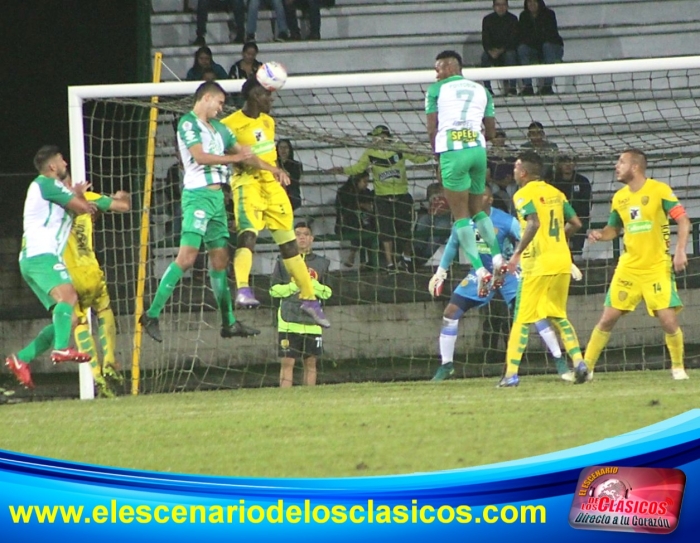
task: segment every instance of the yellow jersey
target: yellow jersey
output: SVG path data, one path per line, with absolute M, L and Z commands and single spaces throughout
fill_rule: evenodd
M 86 214 L 81 214 L 74 218 L 69 238 L 63 255 L 66 266 L 69 271 L 76 268 L 90 266 L 100 267 L 94 252 L 93 237 L 93 216 Z M 97 193 L 91 192 L 85 192 L 86 201 L 94 202 L 100 211 L 107 211 L 111 205 L 112 199 Z
M 266 114 L 262 113 L 255 119 L 244 114 L 241 109 L 221 120 L 222 123 L 232 131 L 240 145 L 251 147 L 253 153 L 265 162 L 273 166 L 277 166 L 277 156 L 275 140 L 275 123 L 273 118 Z M 235 164 L 231 184 L 232 188 L 259 182 L 277 182 L 271 172 L 258 170 L 250 166 Z
M 563 193 L 551 185 L 543 181 L 530 181 L 513 195 L 513 200 L 516 207 L 521 228 L 521 235 L 524 234 L 527 223 L 527 217 L 536 213 L 539 219 L 540 226 L 534 238 L 522 254 L 521 259 L 522 276 L 540 276 L 564 274 L 570 274 L 572 260 L 565 233 L 565 224 L 575 213 Z
M 608 225 L 617 228 L 624 228 L 624 251 L 619 260 L 619 265 L 630 269 L 643 270 L 668 267 L 671 263 L 669 214 L 673 208 L 680 205 L 670 186 L 665 183 L 649 178 L 638 191 L 632 192 L 627 185 L 617 191 L 613 197 Z

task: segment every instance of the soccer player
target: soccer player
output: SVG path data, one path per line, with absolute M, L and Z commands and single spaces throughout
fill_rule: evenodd
M 195 102 L 193 110 L 182 117 L 178 124 L 177 138 L 180 156 L 185 170 L 181 202 L 182 208 L 182 232 L 178 254 L 175 261 L 170 264 L 160 282 L 152 304 L 140 318 L 140 322 L 149 336 L 158 342 L 162 342 L 162 336 L 159 326 L 159 316 L 184 273 L 193 266 L 203 241 L 208 253 L 210 266 L 209 274 L 210 280 L 222 321 L 221 338 L 253 336 L 259 334 L 258 330 L 246 326 L 235 318 L 227 276 L 229 258 L 228 247 L 228 222 L 222 186 L 228 181 L 229 165 L 247 161 L 252 167 L 269 168 L 250 153 L 249 149 L 241 146 L 229 129 L 215 118 L 222 112 L 226 92 L 215 82 L 205 82 L 199 86 L 194 96 Z
M 272 297 L 281 299 L 278 315 L 278 329 L 279 353 L 281 365 L 280 374 L 280 388 L 292 387 L 295 360 L 301 357 L 303 364 L 303 385 L 315 386 L 317 373 L 316 364 L 323 351 L 322 336 L 322 328 L 313 321 L 310 316 L 300 311 L 299 288 L 283 266 L 279 255 L 272 275 L 270 293 Z M 296 241 L 301 254 L 309 270 L 316 297 L 322 300 L 328 299 L 332 294 L 332 290 L 322 283 L 330 266 L 329 260 L 312 252 L 313 236 L 310 224 L 301 221 L 295 228 Z
M 446 197 L 455 222 L 454 227 L 460 246 L 468 258 L 478 278 L 477 291 L 479 296 L 485 297 L 491 288 L 499 288 L 503 283 L 506 269 L 491 219 L 484 211 L 482 196 L 485 190 L 487 165 L 486 142 L 495 136 L 495 114 L 491 94 L 481 85 L 462 77 L 462 57 L 454 51 L 444 51 L 436 56 L 435 68 L 437 81 L 428 88 L 425 101 L 428 134 L 433 151 L 438 155 L 441 175 Z M 475 224 L 480 235 L 490 249 L 494 272 L 489 272 L 484 266 L 477 247 L 474 229 L 470 225 L 470 217 Z M 482 132 L 482 121 L 485 129 L 485 138 Z
M 99 396 L 112 398 L 115 394 L 107 380 L 121 384 L 123 380 L 117 369 L 115 357 L 116 339 L 116 326 L 104 275 L 94 251 L 93 240 L 93 216 L 82 214 L 74 219 L 67 245 L 63 257 L 78 297 L 78 302 L 75 307 L 77 322 L 74 332 L 75 343 L 81 350 L 91 356 L 90 364 Z M 100 211 L 107 211 L 123 213 L 131 209 L 129 193 L 121 190 L 108 198 L 94 192 L 87 191 L 84 195 L 87 201 L 95 203 Z M 91 308 L 95 311 L 98 321 L 98 333 L 103 355 L 102 367 L 99 363 L 96 345 L 89 326 L 88 312 Z
M 643 298 L 649 314 L 658 318 L 665 335 L 665 342 L 671 357 L 673 380 L 689 379 L 684 367 L 684 348 L 683 335 L 676 316 L 683 306 L 677 292 L 674 272 L 681 273 L 687 266 L 686 246 L 690 230 L 690 220 L 669 185 L 646 176 L 647 158 L 639 149 L 628 149 L 620 155 L 615 170 L 617 180 L 625 185 L 613 195 L 611 210 L 607 225 L 601 230 L 590 231 L 589 242 L 610 241 L 619 236 L 623 227 L 625 252 L 621 255 L 607 294 L 602 315 L 593 331 L 585 352 L 585 360 L 576 366 L 576 384 L 592 380 L 595 365 L 617 321 L 625 314 L 634 310 Z M 678 231 L 674 257 L 669 256 L 670 236 L 669 216 L 678 224 Z
M 39 149 L 34 158 L 34 165 L 39 174 L 29 186 L 24 206 L 22 249 L 19 258 L 21 275 L 47 310 L 52 313 L 52 324 L 45 327 L 31 343 L 17 353 L 7 357 L 5 363 L 21 384 L 28 388 L 34 388 L 29 363 L 53 346 L 51 359 L 54 364 L 65 362 L 90 362 L 91 356 L 70 347 L 73 312 L 78 298 L 62 257 L 71 229 L 73 215 L 95 212 L 95 204 L 89 202 L 82 196 L 89 186 L 83 183 L 71 188 L 66 187 L 64 181 L 68 175 L 67 164 L 57 146 L 47 145 Z
M 440 334 L 439 341 L 441 364 L 432 380 L 437 381 L 445 380 L 454 373 L 453 361 L 459 321 L 463 314 L 471 309 L 480 307 L 489 303 L 495 294 L 495 290 L 490 291 L 486 297 L 479 297 L 477 291 L 478 278 L 472 269 L 452 294 L 450 301 L 443 313 L 443 324 Z M 520 225 L 512 215 L 492 207 L 493 197 L 490 187 L 486 187 L 485 195 L 486 203 L 484 210 L 491 218 L 497 233 L 497 238 L 503 254 L 508 255 L 520 240 Z M 573 381 L 573 372 L 569 371 L 566 361 L 562 354 L 557 337 L 547 320 L 543 320 L 536 323 L 540 335 L 552 354 L 559 376 L 565 381 Z M 429 290 L 433 296 L 439 295 L 449 267 L 458 254 L 459 244 L 453 231 L 448 241 L 437 271 L 429 283 Z M 518 278 L 514 275 L 507 275 L 500 289 L 502 296 L 512 310 L 518 287 Z M 489 248 L 480 238 L 477 243 L 485 265 L 490 272 L 491 260 Z
M 251 146 L 253 153 L 269 168 L 255 170 L 244 164 L 235 168 L 232 180 L 233 203 L 238 238 L 234 261 L 234 268 L 237 286 L 236 306 L 241 307 L 256 307 L 261 304 L 255 297 L 249 283 L 254 251 L 258 233 L 266 227 L 270 230 L 273 238 L 278 245 L 283 265 L 300 289 L 301 311 L 311 316 L 318 325 L 325 327 L 331 326 L 315 294 L 310 275 L 298 249 L 293 227 L 293 212 L 289 198 L 283 186 L 289 184 L 289 177 L 276 166 L 277 156 L 275 141 L 275 121 L 269 114 L 273 100 L 271 92 L 263 88 L 253 74 L 242 86 L 242 95 L 245 101 L 243 108 L 223 119 L 222 123 L 229 128 L 241 144 Z
M 557 189 L 541 180 L 543 165 L 541 157 L 535 151 L 526 151 L 519 156 L 514 166 L 514 177 L 520 188 L 513 197 L 520 221 L 522 234 L 521 239 L 508 263 L 508 272 L 515 273 L 520 264 L 522 271 L 516 303 L 514 320 L 507 347 L 506 373 L 499 383 L 498 387 L 514 387 L 519 385 L 518 372 L 523 353 L 527 345 L 530 325 L 546 318 L 557 328 L 568 354 L 573 361 L 575 367 L 583 360 L 575 330 L 568 320 L 566 308 L 571 275 L 574 271 L 567 238 L 581 227 L 581 222 L 563 194 Z

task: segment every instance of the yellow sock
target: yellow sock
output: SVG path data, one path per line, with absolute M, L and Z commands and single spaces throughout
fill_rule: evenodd
M 561 319 L 551 319 L 551 321 L 558 330 L 564 345 L 565 349 L 575 366 L 583 360 L 579 342 L 575 330 L 568 319 L 563 318 Z
M 603 350 L 606 346 L 610 338 L 611 332 L 605 332 L 601 330 L 596 326 L 593 330 L 585 352 L 585 362 L 589 370 L 593 370 Z
M 313 287 L 308 269 L 304 261 L 300 255 L 297 255 L 291 258 L 285 259 L 284 258 L 283 263 L 288 273 L 293 279 L 300 290 L 300 299 L 315 299 L 315 296 Z
M 98 334 L 101 346 L 103 357 L 103 365 L 115 367 L 116 333 L 116 325 L 114 315 L 110 306 L 98 313 Z
M 87 323 L 80 323 L 75 327 L 74 334 L 75 341 L 79 350 L 91 356 L 90 364 L 93 375 L 96 378 L 101 377 L 101 369 L 98 362 L 96 345 Z
M 670 354 L 672 366 L 673 369 L 684 369 L 684 338 L 682 330 L 679 327 L 675 334 L 665 334 L 665 342 Z
M 235 252 L 234 260 L 233 264 L 237 288 L 245 287 L 249 286 L 249 278 L 253 263 L 253 254 L 251 250 L 247 248 L 238 248 Z
M 511 330 L 507 346 L 506 359 L 507 363 L 506 376 L 510 376 L 518 373 L 520 363 L 524 352 L 527 346 L 529 337 L 529 325 L 514 323 Z

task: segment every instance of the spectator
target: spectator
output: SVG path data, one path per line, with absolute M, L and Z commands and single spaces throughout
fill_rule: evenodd
M 576 172 L 576 162 L 573 156 L 563 156 L 558 159 L 555 178 L 552 184 L 566 196 L 582 223 L 582 228 L 571 237 L 570 244 L 574 258 L 580 258 L 587 235 L 587 231 L 590 225 L 590 216 L 592 204 L 592 191 L 591 184 L 588 178 Z
M 302 311 L 299 295 L 299 288 L 289 275 L 282 262 L 282 257 L 278 256 L 271 280 L 270 296 L 281 299 L 280 307 L 277 315 L 279 355 L 281 364 L 280 375 L 280 387 L 284 388 L 291 387 L 293 383 L 293 370 L 296 359 L 301 358 L 303 362 L 303 385 L 315 387 L 317 378 L 317 358 L 322 355 L 322 328 L 316 324 L 313 319 Z M 331 288 L 323 284 L 330 265 L 329 260 L 312 252 L 312 245 L 314 239 L 310 224 L 301 221 L 295 228 L 297 245 L 311 275 L 316 298 L 326 301 L 332 294 Z
M 303 174 L 303 167 L 301 163 L 294 159 L 294 150 L 290 139 L 281 139 L 277 144 L 277 154 L 279 167 L 286 171 L 290 179 L 290 183 L 285 189 L 289 197 L 293 211 L 300 207 L 302 202 L 301 191 L 301 178 Z
M 452 224 L 452 218 L 449 205 L 444 195 L 444 190 L 441 183 L 437 182 L 428 186 L 427 190 L 428 206 L 427 212 L 419 216 L 416 224 L 415 235 L 416 240 L 414 246 L 416 256 L 426 259 L 430 259 L 440 246 L 444 244 L 450 236 Z
M 229 32 L 229 40 L 233 40 L 234 43 L 243 43 L 245 34 L 245 4 L 244 0 L 198 0 L 197 7 L 197 36 L 192 45 L 197 46 L 202 46 L 206 45 L 205 37 L 209 11 L 216 5 L 219 7 L 223 6 L 225 10 L 230 12 L 231 16 L 228 22 Z
M 351 175 L 361 173 L 370 167 L 375 194 L 375 202 L 378 221 L 378 228 L 386 263 L 386 272 L 393 273 L 400 271 L 413 271 L 412 246 L 413 199 L 408 190 L 408 181 L 406 171 L 406 160 L 419 164 L 428 162 L 430 157 L 417 155 L 407 152 L 405 146 L 391 143 L 393 139 L 389 128 L 384 125 L 377 125 L 368 135 L 374 137 L 373 146 L 367 149 L 356 164 L 342 168 L 332 168 L 330 172 Z M 394 251 L 398 249 L 398 244 L 402 245 L 402 257 L 396 264 L 394 260 Z
M 493 12 L 482 19 L 482 38 L 483 52 L 481 58 L 481 67 L 504 66 L 514 66 L 518 64 L 518 18 L 508 11 L 508 0 L 493 0 Z M 509 80 L 505 82 L 504 91 L 506 95 L 517 95 L 516 80 Z M 484 81 L 485 87 L 493 94 L 490 81 Z
M 494 139 L 491 142 L 487 167 L 487 183 L 492 193 L 494 207 L 510 214 L 515 215 L 515 209 L 512 197 L 518 188 L 513 177 L 513 171 L 515 160 L 515 150 L 510 147 L 506 144 L 506 134 L 504 130 L 496 130 Z
M 257 60 L 259 49 L 255 42 L 246 42 L 242 48 L 242 58 L 232 65 L 228 74 L 231 79 L 248 79 L 251 75 L 255 74 L 262 63 Z
M 228 77 L 224 68 L 220 65 L 214 62 L 212 52 L 210 48 L 206 46 L 202 46 L 195 52 L 193 65 L 187 73 L 186 78 L 187 81 L 198 81 L 203 79 L 204 71 L 211 68 L 215 73 L 216 79 L 227 79 Z
M 308 17 L 310 29 L 307 40 L 320 40 L 320 27 L 321 23 L 320 10 L 320 0 L 284 0 L 286 18 L 290 34 L 291 40 L 301 40 L 302 38 L 296 11 L 302 9 Z
M 275 12 L 276 22 L 276 35 L 273 41 L 283 42 L 289 40 L 289 36 L 283 0 L 270 0 L 272 7 Z M 261 0 L 249 0 L 247 22 L 248 33 L 245 42 L 256 41 L 256 33 L 259 9 Z
M 519 19 L 519 38 L 518 57 L 521 65 L 529 65 L 538 63 L 553 64 L 562 62 L 564 50 L 563 41 L 559 34 L 555 12 L 546 7 L 544 0 L 524 0 L 524 8 Z M 539 95 L 549 95 L 554 94 L 553 87 L 553 78 L 545 78 L 543 85 L 539 90 Z M 521 95 L 533 95 L 534 91 L 531 79 L 524 79 Z
M 558 146 L 554 143 L 547 140 L 545 134 L 543 124 L 534 120 L 528 127 L 528 142 L 522 145 L 521 149 L 533 149 L 540 155 L 543 161 L 542 175 L 543 181 L 551 182 L 553 178 L 553 168 L 558 150 Z
M 213 68 L 209 67 L 202 69 L 202 80 L 205 81 L 215 81 L 216 79 L 216 73 Z
M 377 267 L 377 253 L 376 222 L 374 200 L 374 194 L 368 187 L 370 179 L 369 173 L 365 171 L 359 174 L 350 176 L 346 182 L 339 188 L 335 199 L 336 217 L 335 232 L 342 241 L 351 241 L 351 250 L 343 265 L 348 268 L 353 266 L 359 249 L 360 253 L 360 267 Z

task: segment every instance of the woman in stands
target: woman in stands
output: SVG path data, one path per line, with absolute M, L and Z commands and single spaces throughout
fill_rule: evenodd
M 206 46 L 201 47 L 195 52 L 193 65 L 187 73 L 186 80 L 189 81 L 198 81 L 203 79 L 204 71 L 210 69 L 214 71 L 217 80 L 222 79 L 228 79 L 225 69 L 220 65 L 214 62 L 212 52 L 210 48 Z
M 256 73 L 261 64 L 257 59 L 257 55 L 260 50 L 255 42 L 246 42 L 242 48 L 242 58 L 232 65 L 229 71 L 229 77 L 233 79 L 248 79 L 252 74 Z
M 294 211 L 301 206 L 302 201 L 300 184 L 303 173 L 303 167 L 301 163 L 294 159 L 294 150 L 290 139 L 280 139 L 277 145 L 278 166 L 287 172 L 290 179 L 290 184 L 285 187 Z
M 370 177 L 368 171 L 355 175 L 351 175 L 348 179 L 338 190 L 335 203 L 336 211 L 336 218 L 335 233 L 344 241 L 351 241 L 351 250 L 343 265 L 349 268 L 353 266 L 359 248 L 361 269 L 370 266 L 376 267 L 378 258 L 377 249 L 378 245 L 374 199 L 374 192 L 368 188 Z

